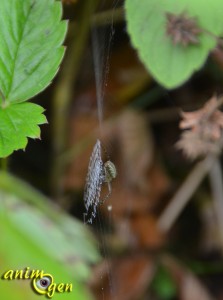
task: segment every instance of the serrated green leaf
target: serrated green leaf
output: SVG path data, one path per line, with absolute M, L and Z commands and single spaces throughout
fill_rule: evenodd
M 223 2 L 219 0 L 210 0 L 206 1 L 200 0 L 140 0 L 126 0 L 126 14 L 128 29 L 133 45 L 137 48 L 140 57 L 142 61 L 157 81 L 167 88 L 174 88 L 180 85 L 188 79 L 195 71 L 200 69 L 204 63 L 209 53 L 216 45 L 216 40 L 211 34 L 218 36 L 223 32 L 222 13 L 223 7 Z M 174 14 L 186 13 L 190 17 L 195 17 L 199 27 L 204 31 L 199 36 L 199 44 L 186 46 L 173 44 L 170 37 L 166 33 L 166 12 Z
M 0 157 L 6 157 L 11 154 L 14 150 L 23 149 L 26 147 L 28 137 L 35 139 L 36 138 L 40 138 L 40 129 L 38 125 L 42 124 L 47 123 L 46 117 L 42 114 L 44 110 L 41 106 L 31 103 L 20 103 L 18 104 L 13 104 L 4 108 L 0 108 Z
M 64 54 L 64 49 L 61 45 L 64 39 L 67 28 L 67 23 L 61 20 L 62 10 L 62 6 L 60 2 L 52 0 L 0 0 L 0 7 L 1 16 L 0 21 L 0 89 L 7 103 L 22 102 L 32 97 L 44 89 L 51 81 L 55 75 Z

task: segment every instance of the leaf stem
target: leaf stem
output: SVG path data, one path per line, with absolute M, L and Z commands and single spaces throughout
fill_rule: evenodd
M 8 158 L 1 158 L 1 162 L 0 165 L 1 163 L 0 167 L 2 171 L 7 171 L 8 169 Z
M 219 237 L 221 249 L 222 252 L 223 250 L 223 179 L 220 161 L 219 158 L 216 158 L 213 163 L 213 165 L 209 173 L 211 189 L 212 189 L 213 201 L 214 206 L 215 210 L 216 219 L 219 231 Z

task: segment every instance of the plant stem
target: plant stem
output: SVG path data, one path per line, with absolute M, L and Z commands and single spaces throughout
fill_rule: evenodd
M 219 236 L 221 248 L 222 252 L 223 250 L 223 179 L 220 161 L 218 160 L 220 159 L 216 158 L 213 163 L 213 165 L 209 173 L 210 183 L 212 191 L 213 197 L 213 203 L 214 205 L 216 218 L 219 231 Z
M 216 158 L 210 155 L 202 161 L 196 164 L 195 166 L 178 191 L 177 191 L 167 207 L 161 215 L 158 221 L 158 228 L 163 232 L 167 232 L 172 226 L 186 205 L 189 201 L 199 185 L 207 174 L 211 169 L 214 161 Z
M 8 158 L 1 158 L 1 170 L 3 171 L 7 171 L 8 169 Z
M 112 9 L 102 12 L 95 14 L 92 18 L 92 25 L 95 26 L 103 26 L 108 25 L 111 23 L 111 19 L 113 23 L 119 23 L 124 21 L 124 11 L 123 7 L 119 7 L 115 9 Z

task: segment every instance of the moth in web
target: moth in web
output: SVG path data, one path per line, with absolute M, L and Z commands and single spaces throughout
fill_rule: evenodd
M 97 140 L 92 153 L 90 159 L 84 192 L 84 202 L 86 210 L 86 213 L 84 213 L 84 223 L 92 223 L 92 221 L 96 216 L 98 206 L 104 203 L 104 202 L 111 194 L 112 190 L 111 181 L 115 178 L 117 174 L 115 165 L 109 160 L 103 163 L 102 158 L 101 148 L 101 144 L 100 140 Z M 106 182 L 108 186 L 108 193 L 101 200 L 100 198 L 102 186 Z

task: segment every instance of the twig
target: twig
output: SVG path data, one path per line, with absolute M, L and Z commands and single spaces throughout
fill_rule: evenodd
M 215 213 L 218 225 L 219 232 L 219 236 L 221 248 L 222 252 L 223 250 L 223 180 L 221 166 L 220 162 L 218 158 L 217 158 L 213 161 L 213 165 L 209 173 L 210 183 L 212 191 L 213 196 L 213 200 L 215 211 Z
M 182 211 L 185 206 L 188 202 L 195 191 L 212 167 L 213 162 L 216 159 L 212 156 L 208 156 L 201 162 L 197 163 L 189 175 L 174 196 L 167 207 L 161 215 L 158 221 L 158 228 L 163 232 L 167 232 L 171 227 Z
M 98 13 L 93 16 L 91 21 L 93 26 L 102 26 L 109 25 L 111 22 L 111 20 L 115 23 L 123 22 L 124 20 L 124 11 L 123 7 L 120 7 L 116 9 L 112 9 L 102 12 Z

